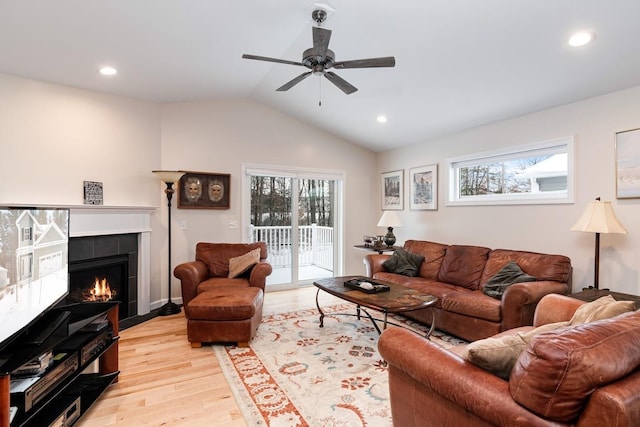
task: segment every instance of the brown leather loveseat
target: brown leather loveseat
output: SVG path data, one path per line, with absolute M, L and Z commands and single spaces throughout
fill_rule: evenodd
M 536 306 L 542 297 L 550 293 L 568 294 L 571 289 L 572 269 L 570 259 L 562 255 L 551 255 L 532 252 L 489 248 L 477 246 L 450 245 L 427 241 L 407 240 L 403 246 L 407 252 L 424 256 L 416 277 L 411 277 L 387 271 L 382 264 L 392 255 L 371 254 L 365 257 L 364 262 L 368 276 L 420 290 L 439 298 L 431 313 L 431 309 L 408 312 L 404 314 L 423 323 L 430 324 L 434 315 L 436 328 L 470 341 L 486 338 L 502 331 L 525 325 L 531 325 Z M 511 261 L 515 261 L 523 272 L 534 277 L 536 281 L 512 284 L 508 287 L 499 300 L 482 292 L 488 281 Z
M 378 347 L 381 355 L 388 363 L 389 387 L 393 422 L 395 426 L 435 426 L 439 427 L 484 426 L 528 426 L 630 427 L 640 426 L 640 311 L 631 311 L 612 318 L 571 326 L 564 326 L 534 335 L 518 356 L 508 378 L 504 379 L 468 361 L 456 353 L 465 354 L 460 351 L 450 351 L 408 330 L 394 327 L 384 331 L 379 340 Z M 497 336 L 510 338 L 529 332 L 535 327 L 568 320 L 584 302 L 565 296 L 552 294 L 544 297 L 536 309 L 534 325 L 505 332 Z

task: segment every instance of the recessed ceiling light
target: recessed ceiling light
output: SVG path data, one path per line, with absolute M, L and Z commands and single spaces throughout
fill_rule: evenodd
M 388 119 L 387 118 L 385 115 L 378 115 L 376 119 L 378 123 L 386 123 Z
M 117 74 L 118 71 L 114 68 L 109 66 L 105 66 L 105 67 L 100 68 L 99 73 L 106 76 L 111 76 Z
M 591 32 L 579 32 L 572 35 L 569 40 L 569 45 L 576 47 L 584 46 L 592 42 L 595 38 L 595 34 Z

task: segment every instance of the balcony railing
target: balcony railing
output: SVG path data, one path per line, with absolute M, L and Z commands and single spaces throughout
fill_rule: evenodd
M 300 267 L 307 266 L 316 266 L 333 272 L 333 228 L 312 224 L 311 226 L 298 226 L 298 263 Z M 251 226 L 251 242 L 263 241 L 267 244 L 268 259 L 273 268 L 283 268 L 291 266 L 292 226 Z

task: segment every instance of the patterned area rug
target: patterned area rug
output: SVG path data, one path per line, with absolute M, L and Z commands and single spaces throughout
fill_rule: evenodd
M 246 421 L 248 426 L 292 427 L 297 426 L 329 427 L 392 426 L 388 388 L 387 369 L 377 350 L 378 334 L 369 319 L 335 315 L 330 313 L 355 313 L 355 306 L 349 303 L 322 308 L 328 315 L 324 320 L 324 327 L 319 329 L 319 313 L 314 309 L 265 316 L 249 348 L 215 345 L 214 351 Z M 464 342 L 435 330 L 430 339 L 446 348 Z M 393 317 L 394 322 L 424 333 L 427 328 L 399 317 Z

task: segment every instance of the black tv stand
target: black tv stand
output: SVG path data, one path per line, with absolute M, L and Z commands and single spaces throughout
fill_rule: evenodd
M 31 327 L 29 332 L 20 342 L 24 345 L 42 346 L 50 337 L 54 336 L 62 338 L 66 338 L 68 326 L 68 321 L 71 314 L 69 311 L 50 311 L 32 327 Z
M 30 331 L 24 330 L 24 335 L 13 342 L 0 355 L 4 362 L 0 367 L 0 427 L 38 427 L 48 425 L 73 426 L 107 388 L 118 379 L 118 341 L 119 335 L 118 312 L 118 302 L 99 302 L 75 304 L 53 309 L 38 322 L 46 330 L 41 331 L 33 326 Z M 11 374 L 33 359 L 48 352 L 53 352 L 54 361 L 45 372 L 31 378 L 32 382 L 27 381 L 23 392 L 15 390 L 11 393 Z M 109 324 L 98 331 L 82 327 L 95 319 L 106 318 Z M 97 364 L 99 369 L 93 369 Z

